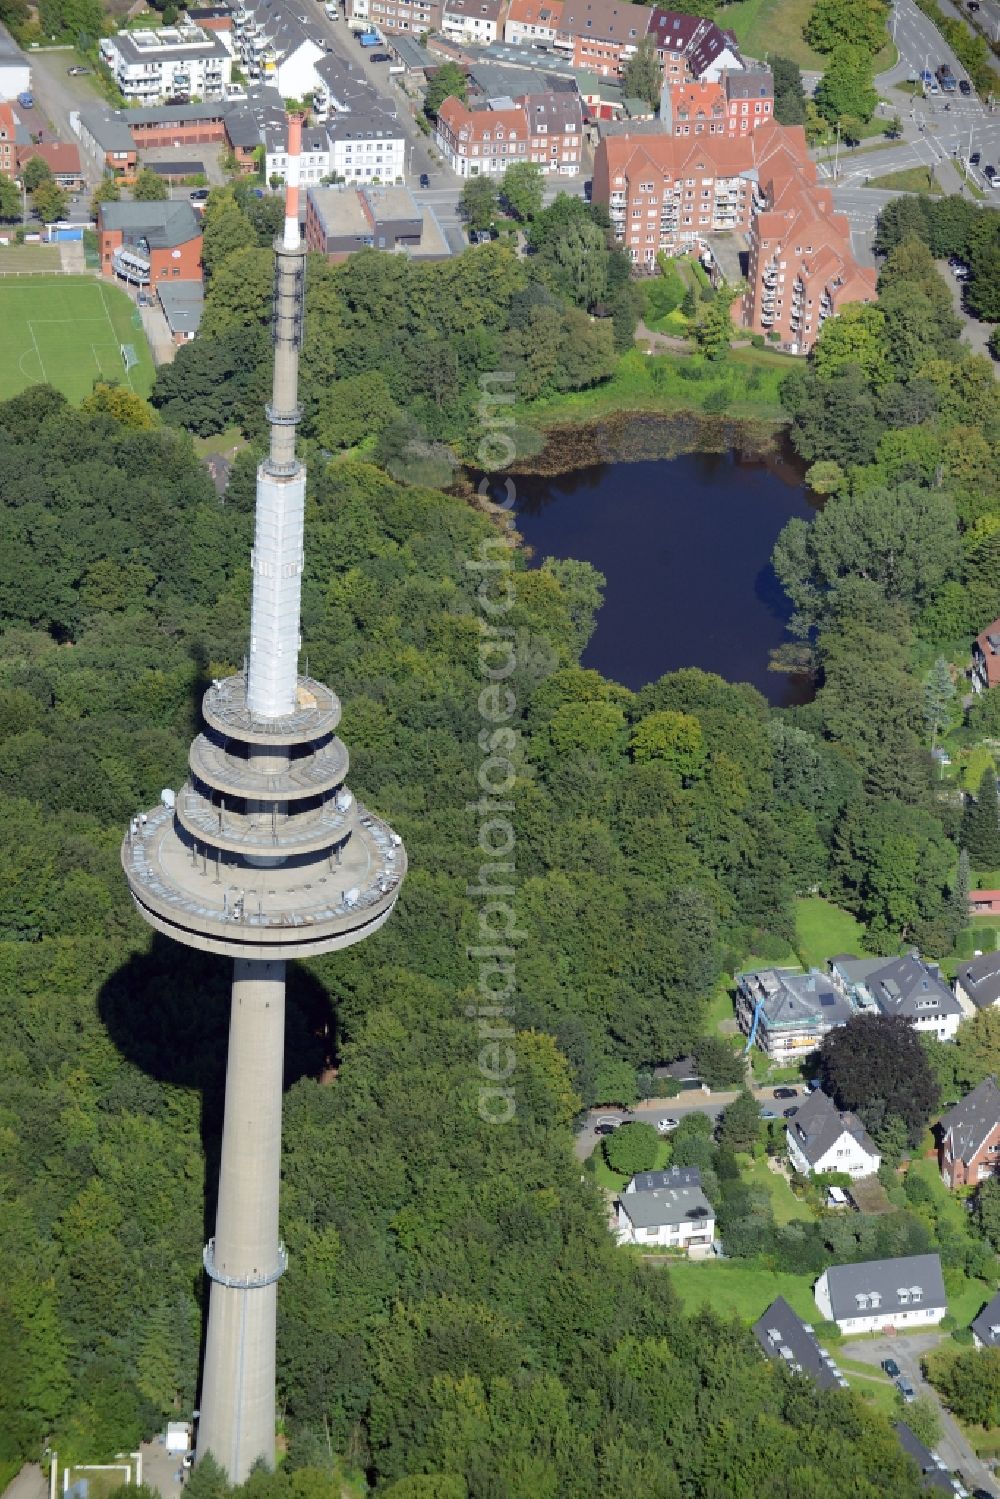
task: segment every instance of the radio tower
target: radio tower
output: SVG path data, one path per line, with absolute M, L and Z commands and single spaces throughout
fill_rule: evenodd
M 276 1286 L 288 1263 L 278 1226 L 286 962 L 350 946 L 376 932 L 393 910 L 407 862 L 400 838 L 356 801 L 346 786 L 348 752 L 336 734 L 341 704 L 328 686 L 298 674 L 305 470 L 296 456 L 298 362 L 303 333 L 305 250 L 299 239 L 298 198 L 301 119 L 289 116 L 286 206 L 283 237 L 275 243 L 274 360 L 269 452 L 257 474 L 250 651 L 243 673 L 215 681 L 203 697 L 204 728 L 189 748 L 189 778 L 177 794 L 165 790 L 159 806 L 132 819 L 121 854 L 130 891 L 142 917 L 159 932 L 183 944 L 234 959 L 224 1122 L 215 1237 L 204 1248 L 204 1268 L 211 1281 L 197 1457 L 212 1453 L 233 1484 L 244 1481 L 256 1461 L 274 1465 Z

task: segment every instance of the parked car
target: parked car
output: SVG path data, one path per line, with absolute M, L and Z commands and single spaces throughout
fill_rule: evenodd
M 979 165 L 981 158 L 981 154 L 979 150 L 971 152 L 969 159 L 969 165 Z
M 190 193 L 190 199 L 193 201 L 205 201 L 209 195 L 210 189 L 206 187 L 194 188 Z
M 91 69 L 85 66 L 76 65 L 67 70 L 69 76 L 79 76 L 90 75 Z
M 389 63 L 392 61 L 390 54 L 383 52 L 374 52 L 370 54 L 370 60 L 375 63 Z
M 788 1099 L 798 1097 L 798 1091 L 796 1087 L 783 1086 L 774 1088 L 774 1095 L 775 1099 Z
M 958 88 L 961 95 L 965 97 L 969 97 L 972 91 L 970 81 L 964 78 L 959 80 Z
M 787 1108 L 783 1112 L 783 1117 L 786 1119 L 790 1119 L 796 1115 L 798 1111 L 798 1106 L 794 1105 Z
M 986 164 L 983 168 L 983 176 L 992 182 L 993 179 L 996 175 L 996 169 L 990 164 Z
M 602 1116 L 596 1121 L 595 1128 L 597 1132 L 613 1130 L 619 1127 L 623 1121 L 619 1118 L 612 1116 Z
M 779 1117 L 776 1111 L 769 1108 L 765 1107 L 760 1109 L 760 1118 L 765 1121 L 771 1121 L 776 1119 Z
M 598 1136 L 608 1136 L 615 1132 L 616 1126 L 608 1123 L 600 1123 L 595 1126 L 595 1134 Z
M 899 1367 L 895 1360 L 890 1357 L 881 1361 L 881 1367 L 886 1374 L 892 1379 L 896 1379 L 900 1376 L 901 1372 Z
M 906 1403 L 912 1403 L 916 1398 L 916 1393 L 909 1379 L 905 1376 L 901 1375 L 895 1382 L 897 1389 Z
M 671 1133 L 679 1127 L 679 1120 L 671 1116 L 661 1118 L 656 1121 L 656 1129 L 659 1134 L 664 1135 Z
M 18 94 L 17 99 L 18 104 L 23 108 L 28 109 L 33 108 L 34 104 L 33 95 L 28 91 L 24 91 Z
M 430 179 L 428 173 L 421 173 L 419 177 L 419 186 L 423 189 L 429 188 L 430 184 Z

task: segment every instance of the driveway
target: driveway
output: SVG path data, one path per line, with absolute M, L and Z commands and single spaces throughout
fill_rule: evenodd
M 961 284 L 951 273 L 947 263 L 939 260 L 937 266 L 945 282 L 949 285 L 955 311 L 964 325 L 959 338 L 975 352 L 991 358 L 988 344 L 994 325 L 981 322 L 970 314 L 963 305 L 962 289 Z
M 922 1357 L 949 1339 L 938 1331 L 890 1337 L 874 1337 L 845 1341 L 833 1350 L 834 1359 L 841 1350 L 845 1357 L 878 1366 L 884 1358 L 892 1357 L 910 1380 L 918 1395 L 927 1395 L 941 1413 L 942 1435 L 935 1448 L 936 1452 L 952 1471 L 960 1474 L 968 1487 L 980 1487 L 990 1494 L 997 1494 L 996 1481 L 993 1474 L 976 1455 L 958 1424 L 941 1403 L 934 1389 L 924 1380 L 920 1365 Z

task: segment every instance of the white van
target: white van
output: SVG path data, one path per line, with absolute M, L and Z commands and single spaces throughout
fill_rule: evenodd
M 331 20 L 335 20 L 339 19 L 339 6 L 335 3 L 329 3 L 329 0 L 324 6 L 324 11 L 327 17 Z

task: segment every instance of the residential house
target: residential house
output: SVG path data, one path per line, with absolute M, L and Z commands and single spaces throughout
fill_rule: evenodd
M 825 1034 L 846 1022 L 854 1012 L 849 1001 L 837 992 L 826 975 L 815 969 L 805 973 L 776 969 L 760 969 L 737 974 L 736 1013 L 740 1028 L 779 1066 L 794 1064 L 816 1048 Z
M 830 1266 L 819 1278 L 814 1289 L 814 1296 L 823 1319 L 836 1322 L 842 1334 L 849 1335 L 893 1329 L 907 1331 L 916 1326 L 936 1325 L 947 1314 L 947 1301 L 939 1256 L 935 1253 L 843 1265 Z
M 873 1175 L 878 1171 L 881 1161 L 880 1154 L 858 1118 L 852 1112 L 838 1111 L 832 1099 L 818 1088 L 808 1096 L 789 1121 L 785 1132 L 790 1159 L 795 1169 L 805 1175 L 842 1172 L 856 1180 Z
M 685 1250 L 691 1258 L 711 1253 L 715 1227 L 714 1210 L 700 1187 L 692 1185 L 622 1193 L 617 1200 L 616 1211 L 618 1243 L 667 1246 Z
M 101 271 L 105 276 L 118 278 L 138 287 L 156 286 L 161 281 L 202 281 L 202 230 L 189 202 L 168 200 L 152 202 L 111 202 L 98 205 L 97 228 Z
M 922 961 L 917 952 L 913 951 L 897 959 L 860 959 L 851 955 L 840 955 L 830 960 L 831 977 L 835 987 L 862 1012 L 904 1017 L 919 1031 L 931 1034 L 940 1041 L 953 1041 L 964 1013 L 961 1004 L 941 978 L 939 965 Z
M 1000 1165 L 1000 1091 L 993 1077 L 988 1077 L 942 1116 L 937 1128 L 939 1165 L 943 1181 L 950 1189 L 976 1184 L 996 1174 Z
M 780 1361 L 792 1372 L 806 1376 L 822 1389 L 847 1388 L 847 1383 L 830 1354 L 820 1347 L 812 1327 L 798 1316 L 784 1298 L 779 1296 L 753 1325 L 751 1330 L 767 1358 Z
M 330 145 L 330 169 L 348 182 L 389 183 L 404 180 L 406 140 L 402 125 L 390 107 L 379 102 L 352 109 L 349 113 L 335 115 L 327 121 L 326 130 Z
M 953 1495 L 960 1492 L 967 1493 L 964 1489 L 957 1489 L 947 1465 L 919 1439 L 908 1425 L 901 1420 L 893 1424 L 902 1449 L 914 1460 L 920 1470 L 922 1486 L 926 1490 L 940 1490 Z
M 1000 683 L 1000 617 L 986 627 L 975 639 L 972 649 L 971 683 L 974 692 L 982 693 Z
M 442 14 L 440 29 L 444 36 L 456 41 L 489 44 L 497 41 L 500 31 L 502 0 L 443 0 Z
M 575 89 L 560 88 L 524 94 L 514 102 L 525 111 L 529 140 L 528 159 L 537 164 L 548 174 L 574 176 L 582 170 L 583 118 L 581 100 Z
M 99 40 L 100 56 L 113 75 L 117 86 L 127 102 L 147 104 L 176 95 L 196 94 L 207 98 L 223 96 L 231 79 L 232 57 L 220 36 L 188 22 L 173 27 L 117 33 Z
M 0 103 L 0 170 L 7 178 L 14 178 L 17 170 L 17 151 L 18 119 L 9 103 Z
M 743 60 L 733 33 L 722 29 L 713 21 L 693 15 L 668 11 L 655 7 L 650 14 L 647 30 L 654 43 L 656 54 L 668 82 L 690 78 L 716 82 L 725 71 L 734 71 L 743 68 Z
M 554 42 L 562 24 L 563 0 L 510 0 L 503 33 L 505 43 L 515 45 L 522 44 L 530 46 L 544 45 L 549 46 Z
M 347 0 L 346 13 L 349 21 L 375 26 L 383 33 L 408 33 L 412 36 L 419 36 L 425 33 L 439 31 L 442 23 L 442 0 Z
M 517 100 L 493 100 L 486 108 L 471 109 L 453 97 L 444 101 L 438 113 L 437 142 L 448 164 L 462 177 L 492 174 L 502 175 L 512 160 L 534 161 L 548 174 L 575 175 L 580 171 L 582 156 L 582 111 L 579 96 L 569 90 L 527 94 Z
M 982 1309 L 972 1321 L 971 1326 L 974 1346 L 979 1349 L 983 1348 L 1000 1347 L 1000 1292 L 998 1292 Z
M 423 230 L 423 212 L 404 185 L 389 186 L 343 187 L 309 187 L 307 195 L 305 238 L 308 248 L 324 254 L 332 261 L 344 260 L 350 253 L 366 247 L 379 249 L 415 251 L 420 248 Z
M 991 1008 L 1000 1004 L 1000 952 L 982 953 L 959 966 L 954 981 L 955 995 L 967 1016 L 972 1016 L 979 1010 Z M 993 892 L 981 892 L 988 895 Z
M 293 11 L 286 0 L 236 0 L 233 11 L 232 43 L 244 75 L 253 82 L 267 84 L 277 89 L 283 99 L 300 99 L 313 89 L 315 78 L 315 67 L 326 53 L 326 42 L 318 27 L 299 11 Z
M 970 914 L 1000 914 L 1000 890 L 987 890 L 978 889 L 969 891 L 969 906 Z M 949 758 L 945 763 L 951 763 Z
M 45 142 L 33 145 L 21 145 L 17 147 L 16 174 L 20 175 L 30 159 L 39 158 L 48 165 L 57 184 L 72 191 L 84 185 L 79 149 L 75 144 L 63 142 Z M 3 157 L 3 141 L 0 133 L 0 161 Z
M 302 138 L 300 157 L 300 181 L 303 188 L 320 181 L 331 174 L 331 151 L 329 135 L 326 126 L 304 125 L 301 132 Z M 280 123 L 268 124 L 265 128 L 264 138 L 265 150 L 265 173 L 269 183 L 272 178 L 284 180 L 287 167 L 287 120 L 283 118 Z
M 772 120 L 774 107 L 773 76 L 769 69 L 757 66 L 740 70 L 724 70 L 721 75 L 721 83 L 726 101 L 729 134 L 735 136 L 748 134 Z
M 701 1187 L 701 1172 L 697 1166 L 679 1166 L 673 1165 L 668 1168 L 635 1173 L 625 1189 L 626 1194 L 637 1192 L 661 1190 L 672 1187 Z
M 79 137 L 81 150 L 99 171 L 112 177 L 119 182 L 128 182 L 135 176 L 138 160 L 138 149 L 124 111 L 111 111 L 101 108 L 80 110 L 79 114 L 70 117 Z
M 637 50 L 646 35 L 653 12 L 649 7 L 608 0 L 563 0 L 562 20 L 554 42 L 555 48 L 567 54 L 575 67 L 587 69 L 603 76 L 619 76 L 623 65 Z

